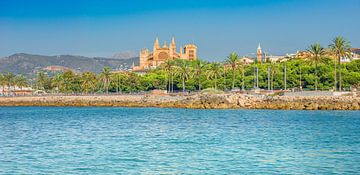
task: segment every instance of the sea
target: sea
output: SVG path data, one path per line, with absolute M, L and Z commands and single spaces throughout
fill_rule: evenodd
M 274 110 L 205 110 L 154 108 L 80 107 L 0 107 L 0 174 L 157 174 L 309 174 L 360 174 L 360 111 L 296 111 Z

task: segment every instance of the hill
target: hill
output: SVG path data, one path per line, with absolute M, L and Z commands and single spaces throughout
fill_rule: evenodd
M 139 60 L 138 57 L 134 57 L 126 59 L 119 59 L 107 58 L 95 57 L 93 58 L 81 56 L 67 55 L 52 56 L 36 55 L 23 53 L 18 53 L 4 58 L 0 58 L 0 72 L 12 72 L 18 74 L 22 74 L 31 75 L 35 73 L 40 70 L 43 70 L 50 66 L 55 66 L 67 68 L 81 72 L 89 71 L 99 73 L 105 67 L 109 67 L 115 70 L 126 70 L 130 69 L 133 63 L 138 64 Z

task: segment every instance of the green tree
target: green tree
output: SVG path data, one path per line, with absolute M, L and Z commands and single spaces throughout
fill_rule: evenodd
M 111 87 L 114 87 L 115 88 L 117 93 L 120 93 L 122 90 L 121 91 L 122 83 L 124 80 L 124 75 L 120 73 L 115 73 L 111 75 Z
M 109 87 L 111 79 L 111 69 L 108 67 L 104 67 L 100 75 L 100 79 L 102 82 L 106 92 L 108 94 L 109 91 Z
M 51 78 L 51 85 L 53 89 L 53 92 L 54 90 L 57 94 L 61 88 L 61 87 L 63 84 L 63 78 L 62 74 L 57 74 Z
M 168 78 L 167 78 L 166 82 L 167 92 L 173 92 L 174 80 L 174 70 L 175 62 L 176 61 L 168 59 L 170 60 L 165 61 L 165 63 L 161 65 L 161 68 L 165 71 Z
M 321 59 L 325 54 L 326 53 L 324 48 L 318 43 L 315 43 L 310 46 L 307 51 L 311 54 L 311 62 L 314 62 L 315 64 L 315 91 L 317 91 L 318 87 L 318 64 L 321 60 Z
M 239 70 L 241 73 L 241 79 L 242 77 L 241 84 L 242 84 L 241 87 L 242 90 L 245 90 L 245 60 L 243 59 L 244 60 L 239 60 L 238 62 L 238 66 Z
M 335 91 L 337 88 L 338 85 L 339 87 L 340 92 L 342 89 L 342 85 L 341 68 L 342 68 L 341 63 L 341 58 L 347 58 L 345 57 L 352 59 L 350 50 L 351 46 L 349 42 L 342 37 L 339 36 L 338 38 L 337 36 L 329 46 L 332 52 L 335 56 L 335 67 L 334 65 L 335 71 L 335 77 L 334 75 L 335 83 Z M 336 68 L 337 70 L 337 63 L 339 66 L 339 82 L 337 86 L 337 73 Z
M 215 89 L 217 89 L 218 76 L 219 77 L 220 77 L 222 73 L 222 69 L 221 69 L 222 67 L 220 63 L 216 62 L 212 63 L 207 66 L 209 67 L 207 71 L 206 70 L 207 78 L 211 80 L 212 80 L 213 84 Z
M 8 72 L 4 74 L 3 79 L 4 83 L 8 88 L 8 95 L 10 95 L 12 91 L 11 88 L 12 87 L 15 85 L 15 80 L 14 82 L 15 78 L 15 75 L 13 73 L 9 72 Z
M 234 89 L 235 85 L 235 77 L 236 73 L 235 72 L 239 59 L 239 57 L 237 53 L 235 52 L 233 52 L 227 57 L 226 62 L 226 63 L 230 65 L 231 66 L 232 74 L 232 89 Z
M 194 74 L 196 78 L 196 80 L 198 84 L 198 90 L 201 91 L 202 87 L 202 75 L 206 65 L 204 62 L 198 59 L 199 60 L 196 60 L 192 62 L 193 64 L 194 70 Z
M 188 78 L 189 80 L 191 73 L 190 75 L 189 66 L 189 62 L 185 60 L 181 59 L 178 59 L 177 61 L 176 59 L 175 74 L 176 75 L 180 77 L 181 77 L 182 87 L 182 91 L 184 92 L 186 91 L 186 87 L 185 83 Z
M 67 71 L 62 74 L 61 88 L 60 91 L 66 93 L 73 93 L 80 92 L 81 90 L 81 85 L 80 87 L 81 80 L 80 82 L 80 77 L 79 77 L 72 71 Z
M 82 74 L 80 79 L 81 83 L 81 88 L 82 92 L 87 94 L 91 92 L 94 92 L 95 86 L 96 88 L 97 80 L 96 74 L 95 74 L 91 72 L 85 72 L 83 73 Z
M 0 86 L 2 86 L 2 91 L 4 94 L 5 90 L 5 86 L 6 86 L 4 75 L 0 73 Z
M 46 90 L 47 88 L 47 84 L 49 80 L 49 78 L 46 73 L 41 71 L 37 73 L 36 84 L 37 89 L 42 90 Z
M 23 87 L 27 87 L 28 86 L 28 82 L 26 77 L 23 75 L 16 75 L 14 78 L 14 82 L 15 80 L 14 84 L 22 90 Z

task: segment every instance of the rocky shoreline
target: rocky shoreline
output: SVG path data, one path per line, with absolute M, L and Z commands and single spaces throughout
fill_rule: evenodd
M 84 106 L 125 107 L 149 107 L 172 108 L 212 109 L 263 109 L 286 110 L 360 110 L 360 97 L 350 96 L 324 97 L 296 97 L 274 96 L 267 96 L 253 95 L 230 93 L 232 94 L 205 94 L 183 95 L 129 95 L 118 95 L 78 96 L 35 96 L 13 97 L 0 97 L 0 106 Z

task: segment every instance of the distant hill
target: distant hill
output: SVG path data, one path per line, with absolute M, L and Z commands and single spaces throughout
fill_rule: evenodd
M 127 59 L 136 57 L 136 53 L 132 51 L 122 51 L 124 52 L 119 52 L 113 55 L 112 58 L 117 59 Z
M 35 55 L 23 53 L 18 53 L 4 58 L 0 58 L 0 72 L 12 72 L 17 74 L 21 73 L 22 74 L 31 75 L 37 72 L 37 71 L 45 69 L 50 66 L 60 66 L 81 72 L 89 71 L 99 73 L 105 67 L 109 67 L 115 70 L 125 70 L 130 69 L 134 61 L 135 65 L 139 64 L 139 57 L 134 57 L 126 59 L 102 58 L 98 57 L 92 58 L 82 56 L 66 55 L 53 56 Z

